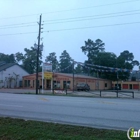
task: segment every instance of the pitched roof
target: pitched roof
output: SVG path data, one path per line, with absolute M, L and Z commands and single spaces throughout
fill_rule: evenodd
M 0 66 L 1 66 L 7 63 L 3 61 L 0 61 Z
M 17 65 L 16 63 L 6 63 L 2 64 L 0 63 L 1 64 L 0 67 L 0 71 L 4 70 L 12 66 Z
M 13 67 L 11 66 L 17 65 L 18 66 L 26 72 L 28 73 L 26 74 L 29 74 L 23 67 L 16 63 L 7 63 L 3 61 L 0 61 L 0 72 L 7 69 L 8 68 Z

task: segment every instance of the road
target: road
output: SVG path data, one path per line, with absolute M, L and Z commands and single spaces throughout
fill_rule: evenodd
M 30 95 L 20 94 L 4 93 L 0 93 L 0 116 L 4 116 L 34 120 L 44 121 L 51 122 L 66 124 L 78 125 L 81 126 L 87 126 L 96 128 L 115 129 L 124 130 L 128 130 L 128 128 L 133 127 L 136 129 L 140 129 L 140 100 L 136 99 L 125 99 L 115 98 L 111 99 L 107 98 L 97 98 L 75 97 L 56 96 L 42 95 Z

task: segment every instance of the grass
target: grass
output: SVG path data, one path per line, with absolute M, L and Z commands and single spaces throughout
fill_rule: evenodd
M 122 131 L 106 130 L 96 129 L 84 127 L 74 126 L 57 124 L 41 122 L 33 121 L 27 121 L 20 119 L 4 118 L 0 118 L 0 140 L 127 140 L 126 132 Z

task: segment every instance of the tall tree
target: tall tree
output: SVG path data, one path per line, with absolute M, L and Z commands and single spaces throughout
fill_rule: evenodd
M 103 43 L 103 41 L 99 39 L 97 39 L 94 41 L 90 39 L 89 38 L 86 42 L 85 40 L 85 45 L 81 47 L 82 51 L 83 53 L 84 51 L 85 56 L 86 54 L 88 59 L 85 61 L 85 66 L 88 62 L 90 64 L 94 64 L 97 62 L 95 61 L 98 56 L 99 51 L 100 52 L 104 52 L 105 48 L 104 49 L 105 43 Z M 83 69 L 85 74 L 88 73 L 88 75 L 94 75 L 93 72 L 88 69 L 87 71 L 87 68 L 85 68 Z
M 60 56 L 59 68 L 60 68 L 60 70 L 62 70 L 63 73 L 72 73 L 72 62 L 71 62 L 72 59 L 71 58 L 68 52 L 65 50 L 61 53 L 61 56 Z M 65 69 L 66 67 L 67 69 Z M 69 66 L 69 67 L 68 67 Z M 68 67 L 68 68 L 67 67 Z
M 25 68 L 25 70 L 32 74 L 33 73 L 37 72 L 36 71 L 37 59 L 37 50 L 33 47 L 32 47 L 29 49 L 26 48 L 24 49 L 25 53 L 23 58 L 25 59 L 22 60 L 23 64 L 23 68 Z M 39 70 L 38 68 L 39 72 L 42 70 L 41 66 L 42 62 L 41 58 L 42 60 L 42 53 L 43 52 L 39 51 L 39 64 L 38 62 L 39 66 Z
M 18 51 L 15 55 L 16 62 L 20 64 L 25 70 L 31 74 L 36 72 L 37 58 L 37 50 L 33 47 L 32 47 L 29 49 L 25 48 L 25 50 L 24 48 L 25 54 L 23 54 L 19 52 Z M 41 62 L 42 57 L 42 53 L 39 49 L 39 72 L 42 71 L 41 65 L 42 61 Z
M 124 50 L 126 51 L 121 52 L 119 58 L 120 56 L 123 60 L 124 59 L 125 62 L 132 62 L 134 58 L 134 56 L 132 52 L 131 54 L 128 50 Z
M 105 47 L 105 43 L 103 43 L 103 41 L 99 39 L 95 40 L 95 42 L 90 39 L 89 38 L 86 42 L 85 40 L 85 46 L 83 46 L 81 47 L 82 51 L 82 53 L 83 51 L 85 55 L 86 54 L 88 58 L 87 62 L 88 60 L 88 64 L 89 63 L 93 64 L 94 62 L 94 60 L 97 56 L 99 52 L 103 52 L 105 50 L 104 45 Z
M 52 63 L 52 70 L 58 70 L 58 62 L 57 57 L 55 52 L 49 53 L 49 56 L 46 57 L 45 61 L 50 63 L 51 65 Z
M 116 64 L 118 68 L 126 69 L 130 69 L 130 70 L 134 68 L 134 66 L 137 66 L 135 65 L 139 66 L 139 62 L 136 60 L 134 60 L 134 56 L 132 52 L 131 54 L 128 50 L 124 50 L 126 51 L 121 52 L 117 59 L 117 64 Z M 130 73 L 126 71 L 127 72 L 119 72 L 119 79 L 126 80 L 129 78 L 130 74 Z
M 15 55 L 15 59 L 17 63 L 18 63 L 22 62 L 25 58 L 23 54 L 21 52 L 17 52 Z
M 117 76 L 116 73 L 111 73 L 109 67 L 116 68 L 116 60 L 117 56 L 113 53 L 109 52 L 99 52 L 97 56 L 94 61 L 94 64 L 100 66 L 104 66 L 104 68 L 102 67 L 91 67 L 95 70 L 91 70 L 89 71 L 93 74 L 92 75 L 100 76 L 99 77 L 112 80 L 116 80 Z
M 81 65 L 77 64 L 77 66 L 75 68 L 75 73 L 80 74 L 85 73 L 83 71 L 83 67 Z
M 3 61 L 7 63 L 15 63 L 16 62 L 14 54 L 10 54 L 10 55 L 2 53 L 0 53 L 0 61 Z

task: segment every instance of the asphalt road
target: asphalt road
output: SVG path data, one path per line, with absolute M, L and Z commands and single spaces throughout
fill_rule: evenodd
M 136 99 L 123 99 L 117 98 L 113 99 L 105 98 L 97 98 L 75 97 L 54 96 L 38 95 L 32 95 L 18 94 L 4 93 L 0 93 L 0 116 L 4 116 L 20 118 L 27 119 L 43 121 L 59 123 L 66 124 L 78 125 L 83 126 L 87 126 L 97 128 L 128 130 L 128 128 L 133 127 L 136 129 L 140 129 L 140 100 Z

